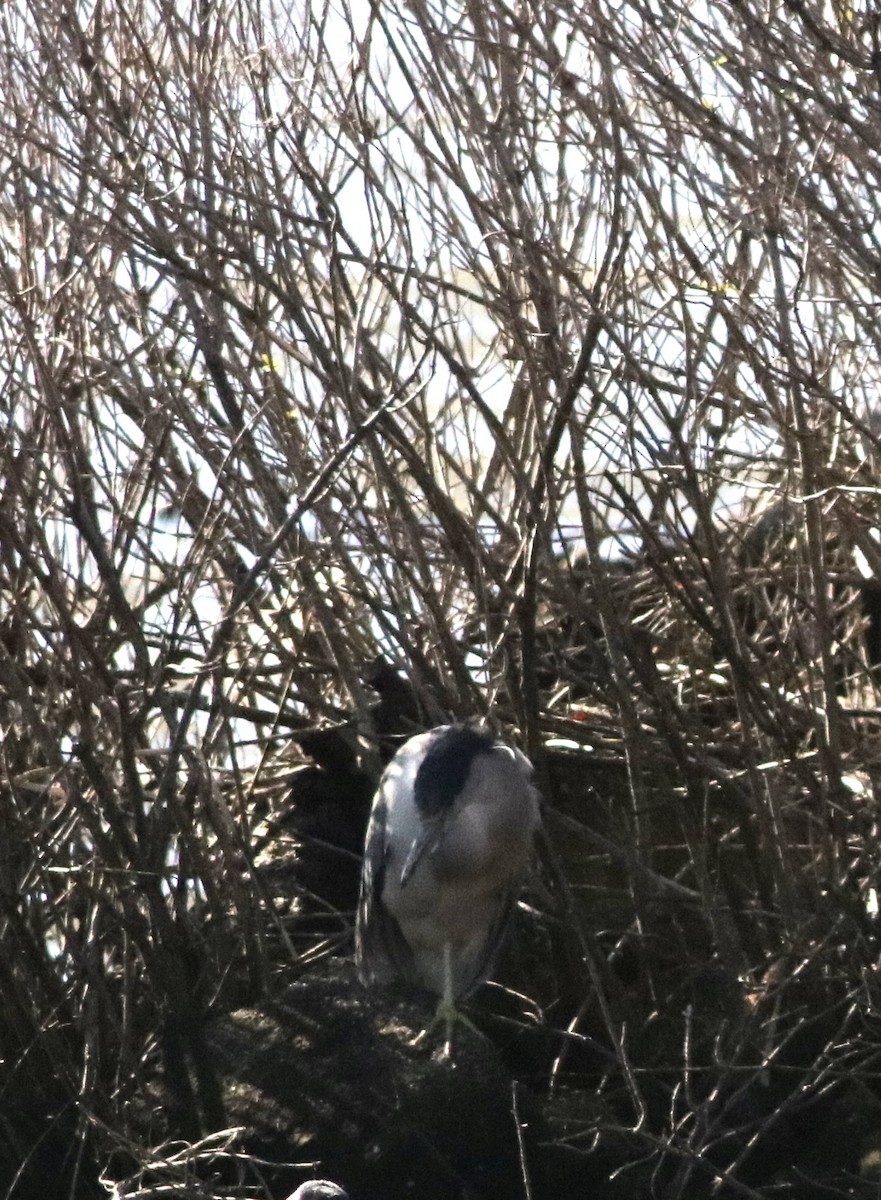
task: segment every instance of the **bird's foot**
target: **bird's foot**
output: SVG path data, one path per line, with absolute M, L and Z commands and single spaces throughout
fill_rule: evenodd
M 454 1026 L 458 1023 L 465 1026 L 476 1033 L 480 1033 L 471 1020 L 461 1012 L 454 1002 L 441 997 L 434 1017 L 427 1027 L 411 1042 L 411 1046 L 416 1046 L 424 1044 L 440 1026 L 444 1027 L 443 1057 L 451 1058 Z

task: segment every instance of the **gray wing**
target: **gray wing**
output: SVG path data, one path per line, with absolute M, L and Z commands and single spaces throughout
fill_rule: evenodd
M 365 985 L 389 983 L 398 978 L 413 982 L 418 981 L 412 954 L 396 920 L 388 913 L 381 901 L 382 890 L 388 860 L 387 823 L 388 812 L 386 800 L 381 789 L 374 804 L 366 836 L 356 925 L 355 948 L 356 965 L 360 981 Z

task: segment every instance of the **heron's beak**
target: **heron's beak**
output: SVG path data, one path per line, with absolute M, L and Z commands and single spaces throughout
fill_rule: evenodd
M 433 821 L 426 826 L 414 841 L 401 871 L 400 886 L 404 887 L 426 853 L 431 854 L 439 841 L 442 831 L 442 821 Z

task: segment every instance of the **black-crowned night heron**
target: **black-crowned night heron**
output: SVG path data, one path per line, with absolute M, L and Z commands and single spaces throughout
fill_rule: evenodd
M 425 987 L 441 996 L 437 1019 L 446 1021 L 448 1050 L 457 1002 L 466 998 L 489 974 L 515 904 L 540 819 L 538 794 L 532 783 L 532 766 L 521 752 L 498 741 L 490 731 L 470 724 L 441 726 L 407 740 L 387 766 L 375 796 L 366 840 L 356 932 L 356 959 L 360 980 L 367 985 L 400 980 Z

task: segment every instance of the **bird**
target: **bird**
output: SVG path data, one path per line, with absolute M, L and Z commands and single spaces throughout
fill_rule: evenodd
M 356 926 L 356 966 L 361 983 L 367 986 L 397 981 L 420 986 L 440 996 L 437 1015 L 429 1030 L 442 1021 L 446 1027 L 445 1053 L 449 1056 L 458 1007 L 489 975 L 508 926 L 531 855 L 534 836 L 540 824 L 540 804 L 531 764 L 522 752 L 502 742 L 487 728 L 473 722 L 440 725 L 405 741 L 383 772 L 374 798 L 366 836 Z
M 348 1193 L 338 1185 L 330 1181 L 321 1179 L 312 1179 L 303 1183 L 289 1196 L 287 1200 L 348 1200 Z

